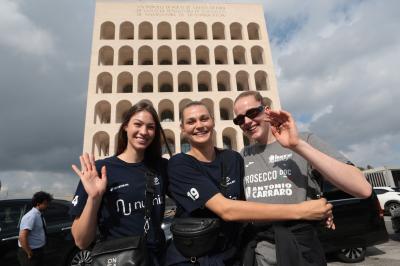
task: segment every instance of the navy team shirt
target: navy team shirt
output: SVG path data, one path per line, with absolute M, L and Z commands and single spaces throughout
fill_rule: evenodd
M 145 173 L 148 169 L 143 162 L 135 163 L 128 163 L 119 159 L 116 155 L 102 160 L 95 161 L 97 172 L 101 173 L 101 167 L 105 164 L 108 181 L 106 191 L 103 196 L 101 205 L 98 212 L 98 224 L 102 239 L 112 239 L 127 236 L 142 235 L 144 231 L 145 190 L 146 180 Z M 165 206 L 166 170 L 167 160 L 163 159 L 160 172 L 154 179 L 154 184 L 155 192 L 153 200 L 153 207 L 152 212 L 147 240 L 149 248 L 157 248 L 158 244 L 163 244 L 165 240 L 161 226 Z M 72 201 L 72 207 L 70 211 L 71 216 L 75 217 L 80 216 L 86 203 L 88 196 L 81 182 L 79 182 L 75 195 Z
M 233 199 L 243 199 L 243 189 L 242 185 L 243 169 L 243 160 L 239 153 L 231 150 L 225 150 L 221 151 L 216 149 L 216 158 L 211 162 L 202 162 L 187 154 L 181 153 L 174 156 L 168 161 L 169 190 L 177 205 L 177 212 L 176 217 L 218 217 L 205 207 L 205 203 L 215 195 L 222 192 L 220 189 L 220 185 L 222 178 L 222 161 L 226 169 L 227 181 L 227 187 L 223 193 L 226 198 Z M 222 230 L 224 231 L 226 237 L 228 237 L 227 242 L 234 241 L 239 231 L 240 224 L 235 222 L 223 222 Z M 230 243 L 226 243 L 228 247 Z

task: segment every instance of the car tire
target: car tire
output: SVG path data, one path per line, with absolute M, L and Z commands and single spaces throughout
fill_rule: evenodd
M 341 249 L 342 250 L 338 251 L 337 256 L 340 260 L 346 263 L 354 263 L 363 261 L 365 259 L 366 251 L 366 247 L 355 247 L 351 248 Z
M 391 216 L 393 213 L 393 211 L 399 208 L 400 208 L 400 204 L 395 202 L 393 202 L 387 205 L 387 207 L 388 212 Z
M 71 254 L 69 257 L 69 259 L 67 261 L 66 266 L 90 266 L 92 261 L 91 252 L 90 250 L 83 250 L 75 249 Z

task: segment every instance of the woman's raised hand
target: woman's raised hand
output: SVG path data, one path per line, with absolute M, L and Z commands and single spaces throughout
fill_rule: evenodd
M 299 140 L 297 128 L 294 120 L 290 113 L 283 110 L 273 110 L 269 109 L 266 111 L 268 118 L 268 122 L 269 120 L 272 133 L 277 140 L 283 147 L 290 148 L 294 147 L 298 144 Z
M 107 183 L 106 168 L 104 165 L 101 169 L 101 178 L 96 169 L 94 156 L 89 156 L 88 153 L 84 153 L 84 154 L 80 156 L 81 170 L 75 165 L 71 165 L 73 170 L 79 177 L 89 197 L 93 199 L 97 199 L 102 197 L 106 189 Z

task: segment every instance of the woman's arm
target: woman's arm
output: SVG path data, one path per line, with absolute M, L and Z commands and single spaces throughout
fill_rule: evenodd
M 297 128 L 294 120 L 290 113 L 282 110 L 275 111 L 267 110 L 272 133 L 279 143 L 284 147 L 292 150 L 297 153 L 310 163 L 317 171 L 321 173 L 323 177 L 340 189 L 354 196 L 362 198 L 366 198 L 370 196 L 372 192 L 372 188 L 360 170 L 353 166 L 337 160 L 313 147 L 305 141 L 299 138 Z
M 321 220 L 332 216 L 332 205 L 326 201 L 326 199 L 311 200 L 296 204 L 270 204 L 246 201 L 226 199 L 220 192 L 206 202 L 205 206 L 216 214 L 225 221 L 274 221 L 297 220 Z
M 98 175 L 94 161 L 94 157 L 89 157 L 86 152 L 84 155 L 80 156 L 81 168 L 81 172 L 75 164 L 72 167 L 75 173 L 79 176 L 88 196 L 83 210 L 79 217 L 74 220 L 71 231 L 75 241 L 75 244 L 81 249 L 85 249 L 92 243 L 96 236 L 97 222 L 97 214 L 100 207 L 102 198 L 107 186 L 107 178 L 105 165 L 101 169 L 101 179 Z

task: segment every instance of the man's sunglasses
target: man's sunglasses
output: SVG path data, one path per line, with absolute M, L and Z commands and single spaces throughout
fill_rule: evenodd
M 244 115 L 242 114 L 238 115 L 237 117 L 233 119 L 233 123 L 236 125 L 240 125 L 239 126 L 243 124 L 245 120 L 245 117 L 247 117 L 251 119 L 253 119 L 264 110 L 264 106 L 260 105 L 260 106 L 253 108 L 247 110 Z

